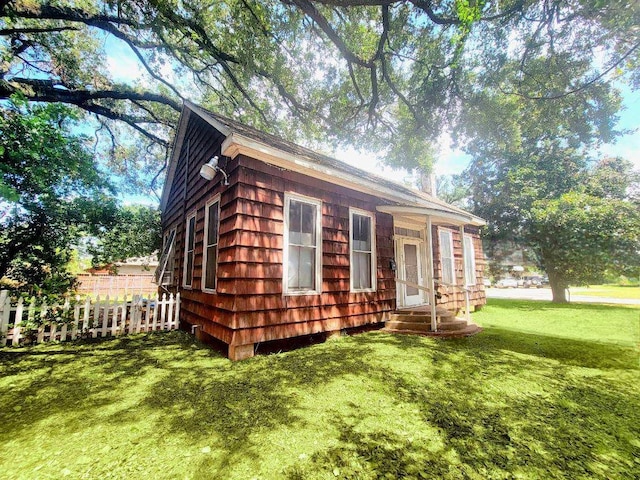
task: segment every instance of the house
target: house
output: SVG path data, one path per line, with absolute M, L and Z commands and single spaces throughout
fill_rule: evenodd
M 482 278 L 484 266 L 479 230 L 485 221 L 436 198 L 356 168 L 185 102 L 181 115 L 161 201 L 163 236 L 163 247 L 156 278 L 164 290 L 181 293 L 181 324 L 205 340 L 214 338 L 228 345 L 228 357 L 235 360 L 253 356 L 255 344 L 320 333 L 334 334 L 346 329 L 397 320 L 394 316 L 409 309 L 429 317 L 428 330 L 436 334 L 446 312 L 472 308 L 486 303 Z

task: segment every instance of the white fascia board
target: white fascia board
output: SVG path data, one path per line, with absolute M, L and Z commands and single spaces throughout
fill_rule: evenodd
M 438 209 L 422 207 L 400 206 L 378 206 L 376 210 L 393 215 L 407 215 L 430 216 L 433 220 L 445 222 L 455 225 L 465 225 L 482 226 L 486 225 L 486 222 L 478 217 L 470 214 L 466 214 Z
M 384 198 L 401 203 L 407 203 L 418 206 L 425 205 L 426 201 L 418 196 L 405 194 L 384 186 L 335 169 L 302 159 L 293 154 L 271 147 L 265 144 L 243 136 L 234 132 L 226 138 L 222 145 L 222 154 L 229 157 L 234 158 L 239 154 L 243 154 L 281 168 L 312 176 L 319 179 L 338 185 L 375 196 Z

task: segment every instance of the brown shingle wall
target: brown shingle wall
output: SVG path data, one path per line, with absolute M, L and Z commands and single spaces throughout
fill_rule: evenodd
M 442 271 L 439 241 L 439 229 L 446 229 L 451 231 L 453 243 L 456 285 L 464 286 L 463 254 L 462 243 L 459 228 L 443 226 L 434 226 L 432 230 L 432 236 L 434 244 L 434 270 L 436 282 L 442 277 Z M 481 241 L 478 229 L 471 227 L 465 227 L 465 234 L 472 235 L 474 248 L 475 260 L 476 282 L 475 286 L 470 287 L 470 304 L 475 307 L 486 304 L 486 297 L 483 282 L 485 264 Z M 463 291 L 451 287 L 439 286 L 437 290 L 442 296 L 437 302 L 438 305 L 451 310 L 456 310 L 463 309 L 465 304 L 464 293 Z

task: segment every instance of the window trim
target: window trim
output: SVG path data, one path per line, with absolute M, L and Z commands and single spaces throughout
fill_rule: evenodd
M 221 210 L 220 201 L 221 195 L 218 194 L 206 201 L 204 213 L 205 217 L 203 244 L 203 256 L 202 271 L 201 290 L 206 293 L 216 293 L 218 284 L 217 272 L 219 248 L 218 250 L 220 234 L 219 230 L 220 226 L 220 214 Z M 207 262 L 208 248 L 213 245 L 208 243 L 209 223 L 209 209 L 217 203 L 218 216 L 217 217 L 218 223 L 217 234 L 217 238 L 215 243 L 216 251 L 215 280 L 214 279 L 215 288 L 206 288 L 207 278 L 206 274 L 207 270 Z
M 283 209 L 284 217 L 283 248 L 283 278 L 282 286 L 283 296 L 293 296 L 318 295 L 322 293 L 322 212 L 322 200 L 306 196 L 291 192 L 285 192 Z M 315 289 L 289 291 L 288 278 L 289 254 L 289 216 L 291 199 L 292 200 L 313 205 L 317 207 L 316 224 L 315 286 Z
M 471 245 L 469 246 L 463 244 L 464 253 L 469 255 L 469 257 L 465 257 L 465 269 L 469 269 L 472 274 L 470 279 L 468 275 L 466 270 L 465 273 L 465 286 L 475 286 L 477 283 L 476 265 L 475 258 L 474 239 L 472 235 L 468 234 L 464 234 L 463 239 L 463 243 L 468 239 Z
M 183 278 L 182 287 L 186 289 L 193 289 L 193 280 L 195 268 L 195 244 L 196 246 L 195 233 L 197 220 L 196 216 L 197 212 L 195 209 L 191 214 L 187 215 L 185 225 L 185 241 L 183 261 Z M 188 252 L 190 231 L 189 227 L 190 221 L 193 217 L 194 221 L 194 237 L 193 248 L 192 252 L 193 256 L 191 267 L 191 283 L 189 284 L 186 283 L 187 279 L 187 270 L 188 260 L 187 262 Z
M 376 230 L 375 213 L 351 207 L 349 209 L 349 252 L 350 274 L 350 293 L 373 292 L 377 291 L 377 265 Z M 354 288 L 354 268 L 353 255 L 354 251 L 353 244 L 353 221 L 354 215 L 357 215 L 370 218 L 371 252 L 371 287 L 367 288 Z
M 441 268 L 441 275 L 440 280 L 444 283 L 449 283 L 452 285 L 456 285 L 455 262 L 455 254 L 453 246 L 453 232 L 447 229 L 438 228 L 439 240 L 439 248 Z M 448 241 L 450 248 L 451 256 L 450 261 L 452 276 L 452 282 L 446 282 L 444 278 L 444 267 L 445 259 L 443 256 L 443 251 L 442 247 L 443 241 L 443 233 L 449 237 Z

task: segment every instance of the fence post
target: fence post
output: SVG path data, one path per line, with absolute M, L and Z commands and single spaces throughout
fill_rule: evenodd
M 24 307 L 24 300 L 21 296 L 18 300 L 18 305 L 16 309 L 16 317 L 13 323 L 13 333 L 12 340 L 11 344 L 15 346 L 19 345 L 20 341 L 20 323 L 22 323 L 22 314 Z M 7 300 L 7 311 L 12 306 Z
M 4 347 L 7 342 L 8 324 L 10 316 L 10 300 L 7 290 L 0 290 L 0 342 Z
M 172 329 L 177 329 L 179 325 L 180 302 L 180 293 L 179 291 L 176 295 L 176 303 L 174 320 L 173 322 Z
M 173 312 L 174 308 L 175 298 L 173 293 L 171 293 L 169 299 L 169 307 L 168 311 L 167 320 L 165 324 L 163 326 L 163 330 L 170 330 L 171 326 L 173 322 Z
M 44 331 L 45 327 L 44 322 L 44 318 L 46 314 L 47 310 L 47 306 L 46 301 L 43 301 L 41 306 L 40 317 L 40 325 L 38 328 L 38 332 L 36 342 L 41 344 L 44 340 Z

